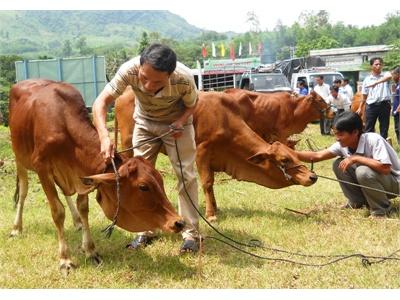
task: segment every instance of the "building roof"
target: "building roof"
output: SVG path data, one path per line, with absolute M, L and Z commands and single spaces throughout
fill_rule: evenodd
M 327 49 L 315 50 L 310 50 L 310 56 L 318 56 L 337 55 L 353 54 L 360 53 L 381 52 L 385 52 L 390 51 L 391 47 L 387 45 L 370 45 L 368 46 L 360 46 L 356 47 L 338 48 Z

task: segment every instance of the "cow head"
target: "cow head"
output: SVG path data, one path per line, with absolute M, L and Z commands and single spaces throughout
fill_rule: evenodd
M 323 117 L 329 119 L 333 119 L 335 116 L 335 114 L 328 103 L 317 93 L 315 91 L 311 91 L 310 95 L 305 96 L 305 99 L 315 108 L 316 114 L 316 120 L 320 119 L 322 115 Z
M 164 188 L 162 178 L 158 171 L 146 160 L 139 157 L 128 159 L 122 162 L 118 169 L 120 186 L 120 205 L 117 217 L 117 225 L 126 230 L 133 232 L 152 230 L 159 228 L 168 232 L 178 232 L 183 229 L 184 223 L 182 219 L 176 212 L 172 205 L 167 198 Z M 116 176 L 110 167 L 109 173 L 104 173 L 83 178 L 84 184 L 97 185 L 97 200 L 108 219 L 113 220 L 117 207 L 117 193 Z
M 294 150 L 279 142 L 273 142 L 265 151 L 261 151 L 247 159 L 254 164 L 267 164 L 267 167 L 270 171 L 271 176 L 276 176 L 275 179 L 281 182 L 281 186 L 288 186 L 293 184 L 297 184 L 305 186 L 309 186 L 313 184 L 317 181 L 317 177 L 315 173 L 310 170 L 300 162 Z

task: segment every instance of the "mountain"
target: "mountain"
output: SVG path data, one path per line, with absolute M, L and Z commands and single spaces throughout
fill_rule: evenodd
M 55 49 L 60 49 L 65 40 L 73 41 L 80 37 L 85 37 L 89 47 L 96 47 L 109 45 L 132 46 L 138 42 L 143 31 L 152 32 L 157 32 L 163 37 L 178 40 L 182 40 L 199 36 L 202 30 L 190 24 L 183 18 L 168 11 L 159 10 L 111 11 L 44 11 L 37 10 L 33 11 L 0 11 L 0 54 L 17 54 L 54 52 Z

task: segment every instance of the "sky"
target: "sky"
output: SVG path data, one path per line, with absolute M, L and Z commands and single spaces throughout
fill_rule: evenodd
M 279 20 L 285 25 L 290 26 L 297 20 L 302 11 L 309 11 L 328 10 L 331 24 L 341 21 L 345 24 L 355 25 L 360 27 L 372 25 L 378 25 L 384 22 L 387 14 L 395 12 L 395 8 L 400 9 L 397 0 L 386 0 L 379 4 L 370 5 L 363 1 L 339 0 L 324 1 L 320 0 L 236 0 L 153 0 L 146 1 L 142 0 L 75 0 L 65 1 L 43 0 L 14 0 L 12 1 L 1 1 L 0 9 L 19 9 L 23 10 L 36 9 L 95 9 L 100 10 L 104 9 L 129 10 L 167 10 L 184 18 L 187 22 L 200 28 L 220 32 L 233 31 L 239 33 L 250 31 L 250 25 L 246 21 L 248 12 L 254 12 L 260 22 L 260 30 L 272 30 Z

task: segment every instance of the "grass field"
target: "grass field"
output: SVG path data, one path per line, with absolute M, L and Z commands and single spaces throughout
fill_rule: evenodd
M 159 239 L 147 248 L 139 251 L 129 251 L 124 248 L 134 235 L 118 228 L 108 240 L 100 231 L 110 223 L 104 216 L 94 198 L 95 192 L 90 195 L 90 220 L 93 236 L 98 250 L 105 262 L 99 267 L 92 266 L 80 251 L 81 234 L 74 229 L 69 210 L 66 214 L 66 233 L 73 259 L 80 266 L 66 278 L 60 275 L 58 267 L 56 231 L 44 195 L 35 173 L 30 174 L 30 186 L 25 208 L 23 234 L 17 238 L 9 238 L 15 213 L 12 200 L 15 184 L 15 169 L 8 128 L 0 127 L 0 160 L 4 160 L 4 166 L 0 168 L 0 288 L 248 288 L 252 289 L 259 288 L 400 288 L 400 262 L 391 261 L 364 267 L 359 259 L 355 258 L 324 267 L 309 267 L 257 259 L 243 254 L 213 239 L 205 239 L 202 253 L 194 256 L 179 256 L 178 251 L 181 241 L 180 235 L 161 234 Z M 368 220 L 366 210 L 341 210 L 337 207 L 346 202 L 337 183 L 320 178 L 316 184 L 308 188 L 296 186 L 278 190 L 272 190 L 250 183 L 231 180 L 224 174 L 218 174 L 215 192 L 220 211 L 216 228 L 233 238 L 245 242 L 254 239 L 261 240 L 266 246 L 310 254 L 329 255 L 359 253 L 370 255 L 388 255 L 400 248 L 399 226 L 400 220 L 398 216 L 385 220 Z M 164 177 L 167 194 L 176 207 L 175 176 L 165 156 L 160 155 L 157 165 Z M 318 148 L 326 147 L 334 141 L 334 137 L 320 136 L 318 124 L 311 124 L 300 137 L 313 139 Z M 311 263 L 323 263 L 327 260 L 305 258 L 274 253 L 266 250 L 249 250 L 259 255 L 285 258 Z M 329 161 L 314 165 L 318 175 L 333 176 Z M 201 231 L 204 236 L 217 236 L 205 223 L 201 221 Z M 285 208 L 309 212 L 308 216 L 289 211 Z M 204 212 L 204 196 L 199 190 L 201 207 Z M 298 144 L 299 149 L 307 149 L 305 141 Z

